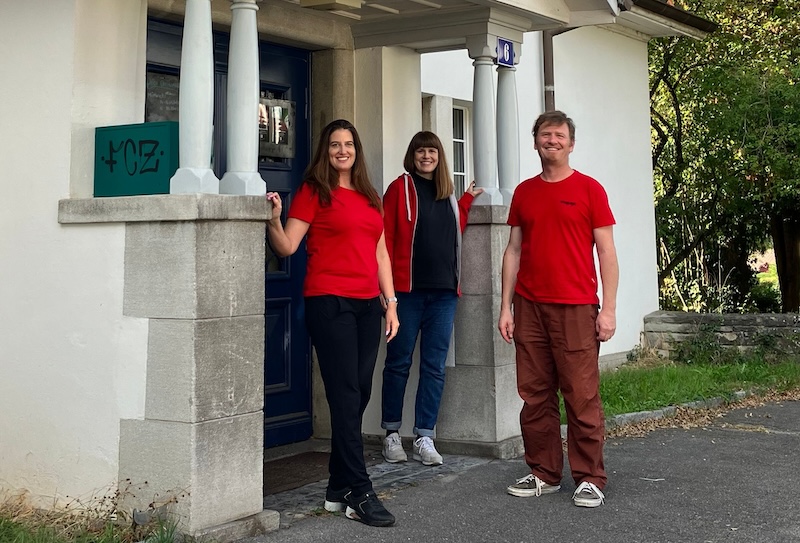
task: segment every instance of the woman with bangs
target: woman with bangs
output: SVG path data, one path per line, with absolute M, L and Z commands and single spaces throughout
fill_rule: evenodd
M 444 386 L 445 366 L 460 287 L 462 233 L 466 226 L 469 211 L 474 199 L 484 189 L 476 189 L 474 180 L 459 201 L 454 197 L 454 186 L 440 139 L 433 132 L 421 131 L 412 138 L 404 158 L 405 172 L 390 184 L 384 197 L 384 221 L 386 244 L 391 261 L 393 278 L 398 300 L 398 317 L 402 325 L 396 337 L 387 347 L 382 390 L 382 428 L 387 430 L 383 445 L 383 455 L 387 462 L 402 462 L 408 460 L 399 433 L 402 423 L 403 402 L 413 354 L 418 336 L 420 340 L 420 376 L 416 394 L 414 436 L 412 447 L 413 458 L 425 465 L 441 465 L 443 460 L 434 445 L 433 438 Z
M 293 254 L 307 234 L 307 270 L 303 289 L 306 325 L 317 356 L 331 416 L 331 452 L 329 464 L 329 479 L 324 508 L 330 512 L 344 511 L 347 517 L 374 526 L 389 526 L 395 523 L 395 517 L 385 509 L 375 494 L 365 466 L 362 436 L 362 418 L 370 398 L 374 368 L 382 334 L 390 342 L 398 332 L 397 304 L 389 257 L 384 238 L 381 199 L 369 180 L 361 142 L 355 127 L 347 120 L 336 120 L 327 125 L 321 133 L 315 154 L 304 175 L 304 180 L 293 199 L 284 228 L 281 223 L 282 200 L 276 192 L 268 192 L 266 196 L 273 206 L 273 215 L 267 226 L 271 245 L 276 254 L 283 257 Z M 385 311 L 386 326 L 382 331 L 381 318 Z

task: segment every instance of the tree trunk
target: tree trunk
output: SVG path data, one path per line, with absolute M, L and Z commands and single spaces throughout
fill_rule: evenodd
M 775 254 L 777 271 L 781 294 L 783 312 L 798 312 L 800 308 L 800 219 L 781 213 L 773 213 L 770 219 L 773 244 Z

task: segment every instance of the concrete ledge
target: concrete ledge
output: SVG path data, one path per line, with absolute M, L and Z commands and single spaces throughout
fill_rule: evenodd
M 614 369 L 626 363 L 627 361 L 627 357 L 630 351 L 623 351 L 623 352 L 601 355 L 599 358 L 599 365 L 600 371 L 606 371 Z
M 521 436 L 515 436 L 499 442 L 484 442 L 453 440 L 437 437 L 435 439 L 436 448 L 440 453 L 465 456 L 472 456 L 485 458 L 510 459 L 518 457 L 524 454 L 524 446 Z M 364 444 L 377 448 L 382 447 L 384 435 L 365 434 L 363 438 Z M 405 450 L 410 451 L 412 446 L 413 437 L 402 437 Z
M 503 460 L 516 458 L 524 454 L 524 444 L 521 436 L 515 436 L 499 442 L 491 443 L 486 443 L 470 441 L 458 441 L 436 438 L 436 446 L 439 451 L 446 454 L 473 456 L 503 459 Z
M 272 218 L 272 208 L 263 196 L 252 196 L 205 194 L 192 194 L 150 195 L 103 198 L 69 199 L 59 200 L 58 213 L 58 222 L 62 224 L 76 224 L 126 222 L 191 221 L 200 220 L 233 220 L 266 221 Z
M 270 510 L 265 510 L 260 513 L 251 516 L 227 523 L 201 530 L 195 533 L 192 541 L 196 541 L 199 543 L 227 543 L 246 538 L 255 537 L 269 532 L 278 530 L 280 526 L 280 516 L 279 512 Z
M 683 407 L 695 409 L 714 408 L 724 405 L 732 401 L 737 401 L 742 399 L 750 394 L 745 391 L 738 391 L 732 394 L 732 400 L 720 397 L 711 398 L 704 400 L 680 404 L 677 406 L 668 406 L 664 408 L 650 411 L 646 411 L 622 414 L 607 418 L 605 422 L 607 430 L 613 428 L 648 420 L 656 420 L 670 417 L 675 415 L 679 407 Z M 566 437 L 566 425 L 562 425 L 562 436 Z

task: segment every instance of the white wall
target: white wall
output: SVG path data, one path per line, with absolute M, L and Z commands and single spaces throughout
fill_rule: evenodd
M 403 159 L 408 144 L 414 134 L 422 128 L 422 110 L 420 90 L 420 54 L 404 47 L 377 47 L 355 50 L 355 71 L 356 115 L 354 123 L 361 137 L 372 181 L 381 195 L 395 178 L 403 172 Z
M 554 50 L 556 107 L 565 111 L 577 124 L 576 145 L 571 161 L 573 167 L 599 180 L 607 190 L 617 222 L 615 236 L 621 270 L 617 313 L 618 329 L 614 339 L 602 345 L 601 354 L 606 355 L 627 351 L 638 344 L 644 315 L 658 308 L 657 273 L 650 140 L 647 47 L 645 42 L 597 27 L 585 27 L 554 37 Z M 534 121 L 544 108 L 540 33 L 527 33 L 516 75 L 520 118 L 520 173 L 523 180 L 539 173 L 540 163 L 532 145 L 531 129 Z M 471 101 L 473 69 L 466 50 L 422 55 L 422 92 Z
M 124 225 L 61 226 L 57 222 L 58 199 L 92 195 L 93 127 L 141 121 L 144 89 L 143 78 L 145 0 L 110 2 L 103 0 L 5 2 L 0 19 L 0 140 L 4 180 L 0 202 L 0 448 L 0 491 L 28 491 L 39 503 L 53 505 L 53 498 L 101 496 L 117 479 L 119 419 L 143 417 L 147 321 L 122 317 Z

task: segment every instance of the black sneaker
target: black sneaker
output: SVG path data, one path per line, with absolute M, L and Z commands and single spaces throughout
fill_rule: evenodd
M 347 502 L 347 508 L 345 514 L 348 518 L 360 521 L 370 526 L 383 527 L 392 526 L 395 522 L 395 517 L 389 512 L 388 512 L 372 490 L 360 496 L 354 496 L 352 492 L 348 492 L 345 498 Z
M 345 510 L 347 503 L 345 496 L 349 493 L 349 489 L 346 488 L 338 491 L 331 489 L 329 486 L 326 491 L 326 496 L 324 506 L 324 510 L 331 512 L 340 512 Z

